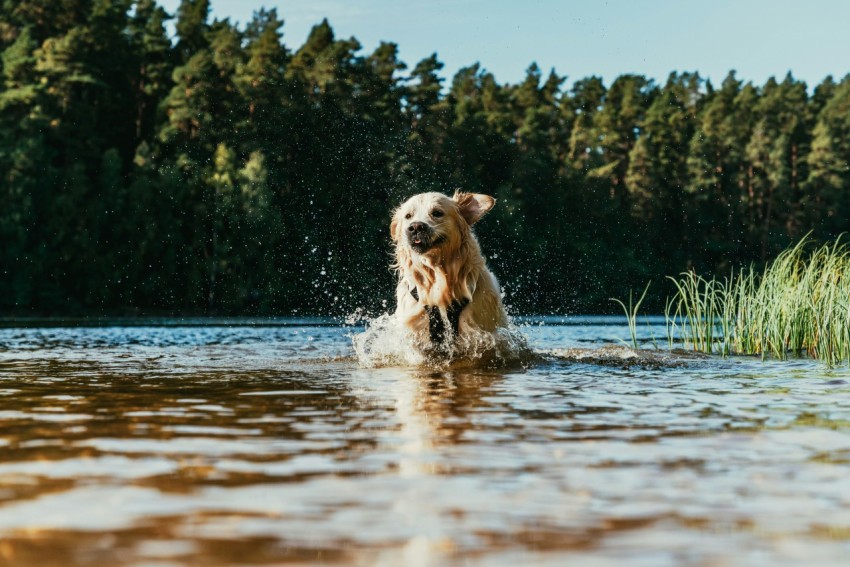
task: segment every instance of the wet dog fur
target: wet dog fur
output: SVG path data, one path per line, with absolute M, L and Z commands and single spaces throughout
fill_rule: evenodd
M 508 325 L 497 280 L 488 269 L 471 226 L 495 206 L 495 199 L 487 195 L 458 192 L 451 198 L 441 193 L 431 192 L 413 196 L 394 211 L 390 228 L 395 247 L 394 267 L 398 275 L 396 319 L 413 332 L 417 343 L 426 352 L 450 353 L 457 338 L 475 331 L 493 332 Z

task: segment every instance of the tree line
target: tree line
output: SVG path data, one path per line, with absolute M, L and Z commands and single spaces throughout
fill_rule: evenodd
M 356 38 L 338 39 L 326 20 L 315 26 L 303 46 L 293 49 L 284 44 L 283 21 L 275 10 L 259 10 L 245 26 L 211 18 L 209 0 L 183 0 L 173 16 L 151 0 L 0 0 L 0 290 L 0 314 L 346 314 L 360 307 L 371 313 L 392 308 L 388 223 L 391 209 L 414 192 L 463 190 L 490 193 L 500 201 L 478 228 L 479 238 L 514 312 L 561 313 L 611 311 L 609 298 L 688 269 L 721 275 L 738 266 L 762 262 L 811 230 L 816 238 L 833 238 L 850 227 L 850 78 L 827 78 L 813 89 L 790 75 L 758 86 L 729 74 L 718 86 L 691 72 L 673 72 L 662 84 L 641 75 L 621 75 L 608 86 L 597 76 L 573 81 L 531 65 L 521 83 L 501 83 L 477 62 L 444 81 L 436 53 L 408 68 L 391 42 L 365 54 Z

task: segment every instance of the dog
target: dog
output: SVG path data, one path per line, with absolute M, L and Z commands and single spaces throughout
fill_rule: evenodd
M 395 259 L 393 266 L 398 276 L 395 316 L 399 323 L 414 334 L 415 341 L 426 354 L 452 354 L 458 339 L 478 332 L 491 333 L 508 326 L 508 317 L 504 308 L 498 283 L 487 267 L 472 226 L 494 207 L 496 199 L 484 194 L 456 192 L 452 198 L 436 191 L 413 196 L 395 210 L 390 226 L 391 237 L 395 245 Z

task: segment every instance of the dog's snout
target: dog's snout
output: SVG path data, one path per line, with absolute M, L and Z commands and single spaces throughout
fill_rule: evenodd
M 409 243 L 413 249 L 421 253 L 431 248 L 434 243 L 432 240 L 433 230 L 427 223 L 417 221 L 410 223 L 407 228 L 407 238 Z
M 426 231 L 427 227 L 425 223 L 421 222 L 412 222 L 408 227 L 408 232 L 413 233 L 421 233 Z

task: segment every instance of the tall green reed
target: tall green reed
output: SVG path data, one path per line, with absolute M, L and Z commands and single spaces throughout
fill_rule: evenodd
M 665 313 L 668 331 L 668 344 L 672 347 L 677 337 L 684 347 L 707 353 L 732 354 L 754 354 L 785 359 L 789 354 L 806 355 L 819 359 L 831 365 L 850 361 L 850 248 L 839 240 L 816 248 L 806 236 L 794 246 L 783 252 L 759 274 L 751 266 L 721 280 L 704 278 L 691 271 L 672 279 L 677 292 L 667 302 Z
M 636 322 L 638 310 L 646 295 L 650 286 L 651 282 L 648 282 L 642 294 L 635 304 L 633 301 L 633 294 L 631 289 L 629 293 L 629 303 L 627 307 L 623 301 L 615 298 L 610 298 L 611 300 L 616 302 L 621 306 L 625 313 L 628 324 L 632 346 L 636 349 L 638 348 L 636 333 L 637 322 Z

